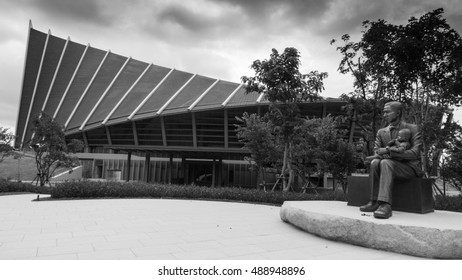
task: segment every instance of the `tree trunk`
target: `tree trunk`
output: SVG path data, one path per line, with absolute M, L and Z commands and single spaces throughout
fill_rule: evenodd
M 287 181 L 287 182 L 284 186 L 283 191 L 287 192 L 288 191 L 291 189 L 294 181 L 294 171 L 292 165 L 292 143 L 291 141 L 287 141 L 286 146 L 287 152 L 284 154 L 288 155 L 286 157 L 286 169 L 287 171 L 283 174 L 287 175 L 286 174 L 289 176 L 284 176 L 284 181 L 288 180 Z
M 265 183 L 265 172 L 264 167 L 261 167 L 257 165 L 256 169 L 257 173 L 257 189 L 264 189 Z
M 293 169 L 291 168 L 293 167 L 291 167 L 288 172 L 289 172 L 288 182 L 287 184 L 287 188 L 283 190 L 285 191 L 289 191 L 291 189 L 294 182 L 295 177 L 294 174 L 295 173 Z
M 283 191 L 287 191 L 288 187 L 287 188 L 288 183 L 286 180 L 286 176 L 288 168 L 288 162 L 289 144 L 287 140 L 284 147 L 284 149 L 283 164 L 281 172 L 282 179 L 283 185 Z
M 40 185 L 41 187 L 45 186 L 46 180 L 46 176 L 44 172 L 40 171 L 39 171 L 40 173 L 38 175 L 40 183 Z
M 436 149 L 438 150 L 434 151 L 432 158 L 432 164 L 431 169 L 429 172 L 430 176 L 438 176 L 439 162 L 440 161 L 443 150 L 441 149 Z
M 371 155 L 373 152 L 374 147 L 375 143 L 375 140 L 377 132 L 377 100 L 374 100 L 373 104 L 372 121 L 371 127 L 372 129 L 372 139 L 368 139 L 368 144 L 367 142 L 368 148 L 368 155 Z

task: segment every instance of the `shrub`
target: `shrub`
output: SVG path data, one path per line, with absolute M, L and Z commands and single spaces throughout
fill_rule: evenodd
M 447 196 L 445 197 L 441 195 L 437 195 L 435 198 L 435 210 L 441 210 L 458 212 L 462 212 L 462 194 L 460 194 L 456 196 Z
M 9 193 L 22 192 L 46 194 L 50 194 L 50 188 L 48 187 L 42 187 L 31 184 L 30 183 L 14 182 L 6 180 L 7 179 L 0 178 L 0 193 Z
M 284 201 L 303 200 L 336 200 L 345 201 L 345 195 L 328 191 L 317 193 L 273 192 L 266 192 L 262 190 L 233 187 L 217 187 L 215 188 L 191 185 L 170 185 L 155 183 L 131 182 L 89 181 L 85 180 L 81 181 L 70 181 L 56 184 L 56 187 L 41 187 L 26 183 L 11 182 L 4 179 L 0 178 L 0 193 L 29 192 L 29 193 L 50 194 L 52 198 L 58 199 L 79 198 L 85 199 L 90 198 L 165 198 L 188 199 L 221 200 L 245 202 L 278 205 L 282 205 Z M 455 196 L 448 196 L 444 197 L 438 194 L 435 198 L 435 210 L 462 212 L 462 194 Z
M 56 187 L 40 187 L 29 183 L 13 182 L 0 178 L 0 193 L 16 193 L 21 192 L 28 193 L 51 194 L 51 197 L 57 199 L 80 198 L 86 199 L 91 198 L 165 198 L 188 199 L 221 200 L 245 202 L 278 205 L 282 205 L 284 201 L 303 200 L 336 200 L 345 201 L 345 195 L 328 191 L 317 193 L 275 192 L 266 192 L 262 190 L 233 187 L 217 187 L 215 188 L 191 185 L 170 185 L 155 183 L 131 182 L 87 181 L 70 181 L 56 184 Z M 444 197 L 440 195 L 435 196 L 435 210 L 440 210 L 458 212 L 462 212 L 462 194 L 455 196 L 448 196 Z
M 72 181 L 57 184 L 51 191 L 51 197 L 56 199 L 61 198 L 132 198 L 146 197 L 159 198 L 203 199 L 214 200 L 224 200 L 271 204 L 276 205 L 281 205 L 284 201 L 293 200 L 344 200 L 342 196 L 337 196 L 330 192 L 319 194 L 280 192 L 266 192 L 261 190 L 253 189 L 222 187 L 213 188 L 190 185 L 168 185 L 152 183 L 132 182 L 83 181 Z

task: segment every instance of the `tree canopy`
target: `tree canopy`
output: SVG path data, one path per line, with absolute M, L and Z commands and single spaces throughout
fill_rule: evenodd
M 83 143 L 79 140 L 72 140 L 68 143 L 66 143 L 65 135 L 63 129 L 58 123 L 45 113 L 43 113 L 33 119 L 33 136 L 30 142 L 30 145 L 35 153 L 35 159 L 38 173 L 37 174 L 37 180 L 42 187 L 47 183 L 57 168 L 72 168 L 79 165 L 78 160 L 79 159 L 72 155 L 83 148 Z
M 405 25 L 397 25 L 389 23 L 383 19 L 363 22 L 362 39 L 357 42 L 351 42 L 348 33 L 342 36 L 343 45 L 336 48 L 343 56 L 339 66 L 339 71 L 344 74 L 349 73 L 353 75 L 354 79 L 355 92 L 347 94 L 342 97 L 349 101 L 350 117 L 358 123 L 362 120 L 370 120 L 371 126 L 363 125 L 364 139 L 370 144 L 373 140 L 376 132 L 382 124 L 381 111 L 384 103 L 391 100 L 400 101 L 406 105 L 407 119 L 419 125 L 422 131 L 424 143 L 423 155 L 422 159 L 425 171 L 434 170 L 439 161 L 442 149 L 448 146 L 448 142 L 444 140 L 447 135 L 453 134 L 450 123 L 442 124 L 445 117 L 451 114 L 451 107 L 462 105 L 462 40 L 459 34 L 450 27 L 443 15 L 443 9 L 436 9 L 425 14 L 418 18 L 411 17 Z M 332 40 L 332 45 L 337 41 Z
M 272 49 L 269 59 L 262 60 L 255 60 L 250 66 L 255 72 L 255 76 L 251 77 L 244 76 L 242 79 L 247 93 L 256 92 L 264 95 L 270 103 L 269 111 L 266 117 L 271 124 L 272 133 L 279 143 L 283 143 L 284 149 L 282 163 L 281 173 L 283 177 L 283 189 L 286 191 L 290 188 L 294 180 L 293 157 L 294 129 L 301 120 L 298 103 L 308 100 L 312 101 L 319 98 L 318 93 L 323 90 L 323 79 L 327 77 L 327 73 L 320 73 L 315 70 L 303 75 L 300 71 L 301 64 L 299 51 L 295 48 L 290 47 L 285 49 L 283 53 L 279 53 L 276 49 Z
M 406 25 L 396 25 L 389 23 L 382 19 L 375 21 L 364 21 L 361 42 L 351 42 L 348 34 L 341 37 L 344 45 L 336 48 L 344 55 L 338 68 L 341 73 L 352 73 L 355 78 L 355 84 L 357 91 L 364 98 L 374 96 L 378 98 L 387 97 L 394 100 L 425 102 L 447 105 L 461 105 L 462 99 L 462 40 L 459 34 L 449 26 L 443 16 L 443 9 L 437 9 L 423 15 L 419 18 L 411 17 Z M 331 43 L 335 43 L 334 39 Z
M 300 175 L 304 178 L 304 174 L 316 171 L 327 172 L 332 172 L 336 178 L 344 178 L 345 174 L 352 171 L 351 166 L 355 164 L 355 151 L 352 145 L 343 141 L 343 136 L 337 128 L 338 124 L 336 120 L 329 116 L 323 119 L 315 118 L 305 118 L 300 115 L 299 104 L 308 101 L 315 102 L 320 99 L 319 94 L 323 89 L 323 80 L 327 77 L 327 73 L 315 71 L 304 74 L 300 73 L 300 54 L 296 48 L 286 48 L 282 54 L 273 49 L 268 60 L 255 60 L 250 67 L 256 72 L 254 77 L 242 77 L 247 93 L 256 92 L 264 95 L 270 103 L 268 112 L 263 116 L 244 114 L 239 120 L 244 124 L 237 127 L 239 139 L 251 153 L 251 159 L 260 171 L 264 167 L 273 167 L 279 170 L 283 180 L 283 190 L 288 191 L 292 186 L 296 175 Z M 345 161 L 352 164 L 344 164 Z

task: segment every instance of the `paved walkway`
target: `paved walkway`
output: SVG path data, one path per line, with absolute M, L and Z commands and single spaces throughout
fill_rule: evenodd
M 120 259 L 124 260 L 139 259 L 157 260 L 232 259 L 242 260 L 251 259 L 347 260 L 375 259 L 386 260 L 419 259 L 415 257 L 371 249 L 331 241 L 309 234 L 281 221 L 279 214 L 280 207 L 237 203 L 181 200 L 141 199 L 68 200 L 56 201 L 32 201 L 38 195 L 30 194 L 0 196 L 0 260 L 13 259 L 27 260 L 31 259 L 68 260 L 85 259 L 94 260 L 103 259 L 107 260 Z

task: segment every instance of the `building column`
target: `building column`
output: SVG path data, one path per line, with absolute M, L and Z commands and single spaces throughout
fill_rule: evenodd
M 150 159 L 150 153 L 149 151 L 145 153 L 145 162 L 144 177 L 144 181 L 148 183 L 150 182 L 150 172 L 151 168 Z
M 215 187 L 216 182 L 215 177 L 216 179 L 216 160 L 214 157 L 213 161 L 212 172 L 212 187 Z
M 183 180 L 183 184 L 185 185 L 187 184 L 186 173 L 186 165 L 185 158 L 186 157 L 182 156 L 181 163 L 181 176 Z
M 131 160 L 132 152 L 130 151 L 128 151 L 127 158 L 127 175 L 126 180 L 128 183 L 130 179 L 131 167 Z
M 170 154 L 169 157 L 168 174 L 168 184 L 171 184 L 172 182 L 173 166 L 173 154 Z
M 218 164 L 218 186 L 222 187 L 223 185 L 223 161 L 220 157 Z

